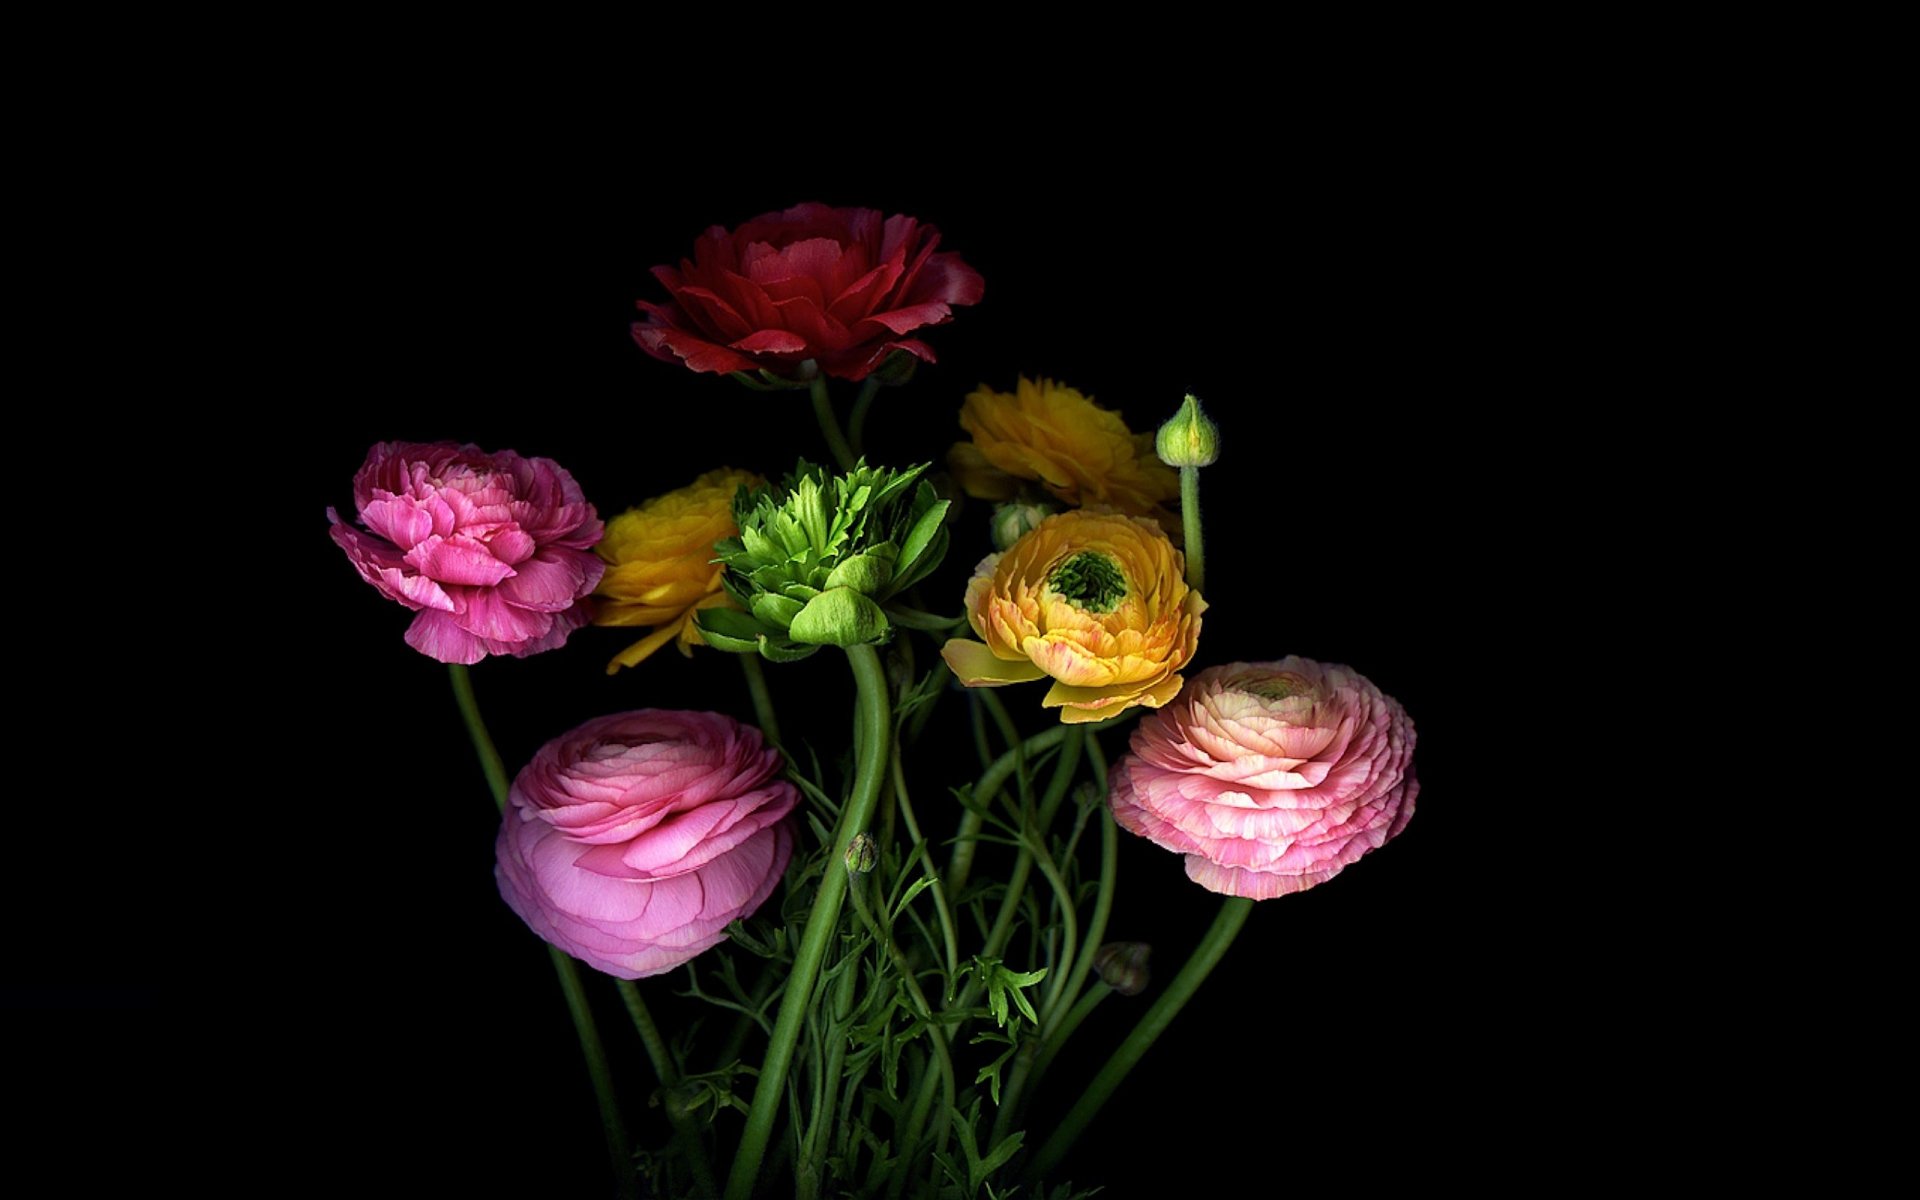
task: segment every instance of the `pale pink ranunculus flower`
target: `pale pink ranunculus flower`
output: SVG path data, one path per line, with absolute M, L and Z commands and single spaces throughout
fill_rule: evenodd
M 438 661 L 471 665 L 489 654 L 523 656 L 559 647 L 590 616 L 585 600 L 599 582 L 606 566 L 591 550 L 603 534 L 603 524 L 571 475 L 552 460 L 504 451 L 489 454 L 470 444 L 389 442 L 374 445 L 352 483 L 360 530 L 327 509 L 330 532 L 366 583 L 417 613 L 404 638 L 410 646 Z
M 781 756 L 756 729 L 717 713 L 648 709 L 595 718 L 543 746 L 514 780 L 496 851 L 496 877 L 503 899 L 541 938 L 608 974 L 631 979 L 668 972 L 725 939 L 726 925 L 755 911 L 774 890 L 792 855 L 793 837 L 787 817 L 798 801 L 797 787 L 780 777 Z
M 1218 666 L 1195 674 L 1177 698 L 1141 722 L 1131 737 L 1131 751 L 1113 771 L 1109 804 L 1119 825 L 1185 857 L 1188 876 L 1212 892 L 1261 900 L 1307 889 L 1328 879 L 1405 828 L 1420 787 L 1411 768 L 1416 730 L 1402 706 L 1352 669 L 1292 656 L 1277 662 Z

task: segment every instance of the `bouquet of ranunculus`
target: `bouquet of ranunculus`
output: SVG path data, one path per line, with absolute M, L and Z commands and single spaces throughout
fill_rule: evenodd
M 448 441 L 375 444 L 329 518 L 331 535 L 361 579 L 410 612 L 403 638 L 411 650 L 448 664 L 454 698 L 501 813 L 493 868 L 503 904 L 546 944 L 582 1046 L 621 1194 L 691 1196 L 1076 1197 L 1124 1178 L 1068 1151 L 1226 953 L 1255 905 L 1324 883 L 1404 829 L 1415 808 L 1414 725 L 1401 705 L 1354 669 L 1271 649 L 1250 662 L 1208 656 L 1209 578 L 1199 479 L 1222 456 L 1223 434 L 1193 396 L 1169 397 L 1158 431 L 1141 431 L 1065 382 L 1010 375 L 966 393 L 917 378 L 935 330 L 983 298 L 982 276 L 914 218 L 810 203 L 703 234 L 677 266 L 662 266 L 631 333 L 640 351 L 696 375 L 674 381 L 702 412 L 702 437 L 675 446 L 679 477 L 593 480 L 542 454 Z M 1178 854 L 1188 880 L 1223 897 L 1216 918 L 1152 953 L 1114 920 L 1123 832 Z M 572 661 L 569 689 L 609 688 L 598 716 L 518 732 L 536 750 L 505 762 L 481 713 L 533 664 L 495 661 L 547 654 Z M 728 432 L 743 405 L 811 412 L 820 440 L 744 462 Z M 738 691 L 737 715 L 683 704 L 675 688 L 649 683 L 669 648 Z M 1213 572 L 1262 571 L 1282 557 L 1277 514 L 1226 513 L 1241 537 L 1277 548 L 1212 564 Z M 623 1055 L 600 1027 L 617 996 L 639 1051 Z M 898 463 L 866 455 L 884 426 L 918 449 Z M 638 1124 L 615 1084 L 652 1101 Z M 1296 529 L 1330 518 L 1305 508 L 1286 515 Z M 711 1019 L 660 1022 L 664 1006 Z M 891 393 L 919 393 L 909 418 Z M 1096 1009 L 1134 1006 L 1117 1025 Z

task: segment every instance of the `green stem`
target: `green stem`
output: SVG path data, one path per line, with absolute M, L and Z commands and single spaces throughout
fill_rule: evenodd
M 922 836 L 907 788 L 900 753 L 893 756 L 894 785 L 901 816 L 914 843 L 923 871 L 934 880 L 928 889 L 932 894 L 941 927 L 945 952 L 947 975 L 951 978 L 958 970 L 957 930 L 946 893 L 946 889 L 931 851 Z
M 1182 517 L 1185 539 L 1185 558 L 1188 584 L 1193 590 L 1204 592 L 1204 549 L 1199 492 L 1199 467 L 1188 466 L 1180 468 Z
M 931 1048 L 939 1070 L 946 1107 L 937 1121 L 934 1136 L 936 1143 L 944 1138 L 947 1112 L 956 1106 L 957 1088 L 954 1068 L 947 1043 L 945 1030 L 934 1021 L 934 1011 L 909 963 L 888 931 L 881 928 L 871 912 L 861 885 L 857 883 L 854 887 L 855 908 L 876 943 L 890 958 L 917 1010 L 916 1014 L 927 1024 Z
M 826 1034 L 828 1039 L 825 1055 L 816 1059 L 815 1104 L 811 1124 L 803 1141 L 805 1146 L 796 1180 L 796 1193 L 800 1200 L 809 1200 L 816 1195 L 823 1178 L 829 1140 L 834 1131 L 845 1124 L 839 1117 L 838 1102 L 844 1094 L 835 1086 L 841 1082 L 848 1039 L 847 1028 L 851 1019 L 860 966 L 857 954 L 843 961 L 834 989 Z M 860 888 L 856 882 L 851 889 L 857 902 Z M 794 1119 L 798 1129 L 799 1117 L 796 1112 Z M 829 1096 L 836 1102 L 829 1105 Z
M 604 1050 L 577 970 L 572 960 L 555 946 L 548 944 L 547 948 L 575 1026 L 602 1118 L 604 1135 L 621 1197 L 638 1198 L 639 1192 L 628 1134 L 618 1109 Z
M 1029 1178 L 1042 1179 L 1054 1169 L 1118 1086 L 1193 995 L 1227 951 L 1252 910 L 1255 901 L 1234 896 L 1224 902 L 1217 917 L 1183 968 L 1093 1079 L 1082 1096 L 1036 1154 L 1028 1168 Z
M 547 948 L 579 1040 L 600 1111 L 607 1147 L 621 1197 L 638 1197 L 638 1181 L 633 1169 L 630 1139 L 618 1109 L 602 1043 L 576 967 L 568 956 L 549 943 Z M 504 764 L 480 713 L 467 666 L 451 663 L 449 668 L 453 692 L 498 810 L 505 815 L 510 786 Z
M 1050 1040 L 1043 1046 L 1038 1061 L 1033 1070 L 1032 1081 L 1036 1086 L 1065 1042 L 1100 1002 L 1113 993 L 1112 989 L 1104 983 L 1096 980 L 1096 985 L 1080 996 L 1078 1001 L 1063 1017 Z
M 504 814 L 506 808 L 509 785 L 506 769 L 480 713 L 473 689 L 469 669 L 465 664 L 449 664 L 450 679 L 457 703 L 498 809 Z
M 864 430 L 869 410 L 881 386 L 878 376 L 869 374 L 856 398 L 851 414 L 849 426 L 851 444 L 856 453 L 863 452 L 864 446 Z
M 964 812 L 948 868 L 947 886 L 950 892 L 957 894 L 967 881 L 984 819 L 984 810 L 1010 774 L 1014 773 L 1026 758 L 1059 743 L 1065 736 L 1070 726 L 1059 726 L 1027 739 L 1001 755 L 982 775 L 973 793 L 975 805 Z
M 860 752 L 852 796 L 841 813 L 828 862 L 806 923 L 749 1110 L 745 1131 L 727 1183 L 726 1200 L 748 1200 L 769 1142 L 799 1035 L 811 1002 L 820 967 L 838 923 L 848 884 L 844 863 L 847 845 L 870 821 L 883 784 L 888 759 L 891 724 L 887 677 L 878 655 L 872 646 L 857 645 L 846 648 L 857 686 L 856 719 Z
M 778 719 L 770 697 L 765 677 L 758 654 L 749 653 L 737 655 L 747 682 L 759 727 L 769 742 L 777 748 L 782 748 Z
M 661 1084 L 663 1105 L 694 1178 L 695 1187 L 700 1195 L 718 1195 L 718 1188 L 696 1128 L 677 1095 L 680 1077 L 669 1051 L 637 987 L 631 980 L 617 979 L 616 985 Z
M 810 392 L 817 421 L 835 459 L 842 471 L 851 471 L 855 465 L 856 457 L 843 432 L 832 407 L 828 392 L 827 378 L 823 375 L 815 374 L 809 384 Z

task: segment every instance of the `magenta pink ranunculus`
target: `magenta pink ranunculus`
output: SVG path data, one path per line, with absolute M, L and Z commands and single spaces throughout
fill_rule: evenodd
M 522 656 L 559 647 L 590 615 L 584 600 L 599 583 L 605 566 L 592 551 L 604 527 L 569 472 L 548 458 L 527 458 L 510 451 L 487 453 L 470 444 L 389 442 L 373 446 L 352 484 L 361 531 L 343 522 L 333 508 L 327 510 L 332 536 L 368 584 L 417 613 L 405 636 L 408 645 L 441 662 L 472 664 L 489 654 Z
M 787 378 L 802 361 L 812 359 L 826 376 L 861 381 L 896 352 L 933 362 L 932 348 L 907 333 L 951 320 L 952 307 L 977 303 L 983 294 L 983 278 L 955 253 L 934 253 L 940 239 L 937 229 L 902 215 L 883 217 L 881 211 L 810 203 L 755 218 L 732 231 L 714 225 L 696 242 L 693 259 L 652 271 L 670 293 L 670 303 L 636 302 L 648 317 L 632 326 L 636 342 L 651 355 L 704 373 L 767 370 Z
M 726 925 L 755 911 L 773 891 L 793 854 L 793 835 L 786 817 L 798 801 L 798 789 L 780 777 L 781 758 L 756 729 L 714 712 L 639 710 L 597 718 L 544 745 L 514 781 L 497 847 L 496 877 L 503 898 L 540 937 L 608 974 L 630 979 L 668 972 L 724 939 Z
M 1197 673 L 1177 698 L 1143 721 L 1131 737 L 1131 751 L 1113 772 L 1109 803 L 1120 826 L 1186 856 L 1187 875 L 1211 891 L 1254 899 L 1272 898 L 1318 885 L 1401 831 L 1411 817 L 1419 787 L 1412 770 L 1415 728 L 1402 706 L 1352 669 L 1292 656 L 1278 662 L 1219 666 Z

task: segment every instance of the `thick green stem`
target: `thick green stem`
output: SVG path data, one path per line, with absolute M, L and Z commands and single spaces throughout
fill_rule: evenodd
M 749 653 L 737 655 L 747 682 L 758 724 L 768 741 L 777 748 L 781 748 L 781 736 L 776 712 L 772 704 L 763 669 L 758 655 Z
M 827 380 L 824 375 L 815 374 L 808 384 L 817 422 L 841 471 L 851 471 L 855 465 L 856 457 L 843 432 L 830 400 Z
M 1182 517 L 1185 540 L 1185 556 L 1188 584 L 1194 590 L 1204 592 L 1204 549 L 1199 492 L 1199 467 L 1188 466 L 1180 468 Z
M 571 958 L 549 943 L 547 948 L 579 1040 L 600 1111 L 606 1143 L 621 1197 L 638 1197 L 638 1181 L 633 1168 L 630 1139 L 620 1115 L 602 1043 L 577 970 Z M 479 710 L 467 666 L 451 663 L 449 669 L 454 695 L 498 809 L 505 815 L 509 786 L 506 770 Z
M 680 1077 L 669 1051 L 636 985 L 630 980 L 618 979 L 616 985 L 661 1084 L 663 1104 L 681 1150 L 689 1165 L 698 1193 L 702 1195 L 718 1195 L 718 1188 L 696 1128 L 677 1095 Z
M 847 890 L 847 873 L 843 866 L 848 845 L 870 822 L 883 784 L 889 756 L 891 725 L 887 678 L 879 657 L 872 646 L 856 645 L 846 649 L 857 684 L 856 721 L 860 750 L 852 795 L 841 814 L 829 860 L 803 932 L 749 1110 L 745 1131 L 727 1183 L 726 1200 L 749 1200 L 770 1139 L 799 1035 L 811 1002 L 820 967 L 838 923 Z
M 1027 1169 L 1030 1178 L 1042 1179 L 1054 1169 L 1122 1081 L 1190 999 L 1225 954 L 1253 909 L 1254 901 L 1235 897 L 1227 899 L 1209 930 L 1181 970 L 1089 1084 L 1083 1095 L 1039 1150 Z
M 862 453 L 864 449 L 864 429 L 870 408 L 881 386 L 877 375 L 869 375 L 857 396 L 852 411 L 849 424 L 849 431 L 852 447 L 856 453 Z

